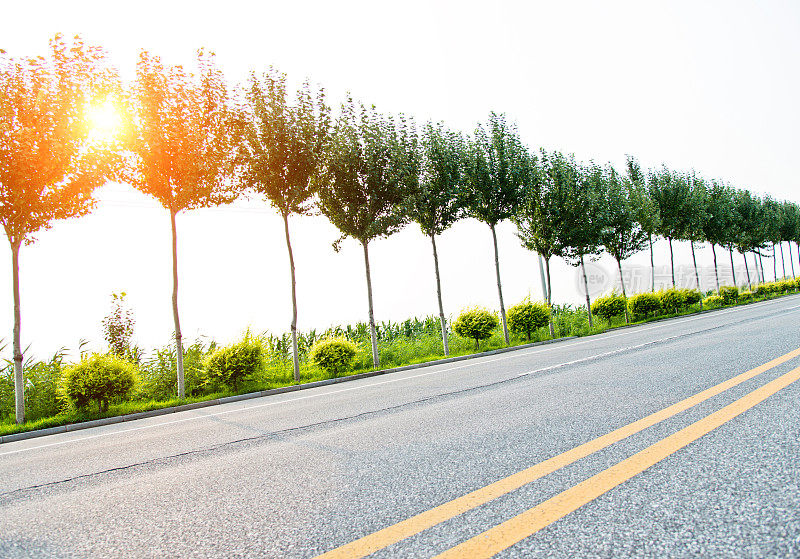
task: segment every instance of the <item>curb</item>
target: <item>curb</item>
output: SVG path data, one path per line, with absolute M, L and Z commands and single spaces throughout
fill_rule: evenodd
M 231 396 L 198 402 L 88 421 L 0 436 L 0 444 L 74 431 L 115 424 L 164 415 L 257 398 L 303 390 L 399 372 L 440 365 L 515 351 L 543 345 L 547 345 L 576 338 L 576 335 L 503 348 L 467 355 L 446 358 L 415 364 L 323 380 Z

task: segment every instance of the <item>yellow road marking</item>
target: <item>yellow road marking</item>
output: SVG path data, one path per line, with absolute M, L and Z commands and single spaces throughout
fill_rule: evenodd
M 435 557 L 441 559 L 469 557 L 473 559 L 491 557 L 532 535 L 640 473 L 758 404 L 770 396 L 800 379 L 800 366 L 719 410 L 609 468 L 532 508 Z
M 316 559 L 354 559 L 364 557 L 504 495 L 570 464 L 652 426 L 759 375 L 800 355 L 800 347 L 786 354 L 643 418 L 505 478 L 460 497 L 322 554 Z

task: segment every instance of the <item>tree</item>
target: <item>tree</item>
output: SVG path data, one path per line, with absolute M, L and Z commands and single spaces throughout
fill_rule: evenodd
M 308 82 L 299 90 L 294 104 L 287 103 L 286 76 L 270 67 L 260 79 L 252 72 L 246 95 L 247 104 L 240 132 L 238 161 L 243 187 L 264 195 L 279 212 L 283 218 L 291 281 L 292 313 L 291 328 L 295 382 L 300 380 L 297 335 L 297 302 L 294 258 L 289 230 L 289 215 L 308 215 L 312 207 L 311 200 L 314 195 L 312 179 L 318 168 L 329 131 L 329 110 L 325 103 L 323 89 L 312 92 Z
M 350 98 L 341 106 L 341 112 L 334 125 L 331 138 L 325 151 L 318 179 L 319 208 L 342 233 L 342 237 L 333 244 L 336 251 L 345 237 L 352 237 L 362 244 L 364 254 L 373 363 L 376 368 L 380 365 L 374 316 L 368 245 L 374 239 L 391 235 L 404 226 L 406 219 L 401 204 L 419 177 L 419 153 L 416 134 L 412 126 L 402 116 L 398 120 L 381 114 L 372 106 L 357 105 Z
M 512 219 L 517 227 L 517 235 L 525 249 L 537 252 L 545 261 L 546 277 L 544 284 L 544 295 L 549 311 L 550 336 L 555 336 L 552 314 L 552 288 L 550 278 L 550 260 L 555 256 L 563 256 L 563 248 L 560 243 L 563 234 L 565 209 L 569 203 L 569 182 L 573 170 L 568 160 L 558 152 L 548 153 L 542 150 L 534 168 L 533 179 L 524 187 L 522 199 L 515 214 Z
M 676 287 L 674 264 L 673 240 L 687 239 L 687 224 L 686 215 L 689 210 L 691 193 L 689 185 L 683 176 L 672 172 L 665 167 L 659 171 L 651 173 L 649 181 L 649 193 L 657 206 L 660 218 L 658 233 L 669 241 L 670 253 L 671 273 L 673 287 Z
M 423 233 L 430 238 L 432 246 L 437 294 L 444 354 L 449 357 L 448 331 L 443 306 L 436 237 L 463 216 L 463 161 L 465 149 L 463 136 L 445 128 L 443 124 L 433 124 L 429 122 L 424 128 L 421 139 L 421 159 L 420 176 L 418 182 L 413 182 L 404 204 L 408 217 L 419 225 Z
M 497 223 L 514 216 L 522 198 L 524 185 L 531 180 L 531 157 L 521 142 L 516 127 L 507 123 L 505 115 L 491 112 L 486 126 L 479 125 L 475 131 L 474 137 L 468 142 L 465 168 L 466 206 L 468 215 L 488 225 L 492 234 L 501 318 L 506 345 L 510 344 L 505 308 L 503 300 L 496 232 Z
M 637 221 L 641 229 L 647 234 L 650 251 L 651 269 L 651 291 L 655 292 L 655 270 L 654 263 L 653 238 L 659 230 L 661 223 L 658 205 L 650 195 L 647 186 L 647 181 L 637 160 L 629 154 L 626 158 L 627 176 L 635 188 L 632 192 L 635 199 L 634 206 L 637 211 Z
M 176 216 L 183 211 L 231 202 L 235 198 L 230 178 L 232 172 L 233 138 L 231 132 L 235 123 L 226 86 L 221 71 L 215 66 L 213 54 L 207 56 L 202 50 L 197 53 L 198 72 L 192 73 L 179 66 L 164 65 L 158 57 L 142 50 L 137 63 L 137 78 L 132 87 L 133 111 L 133 136 L 130 146 L 134 156 L 129 173 L 129 181 L 139 190 L 154 197 L 169 213 L 171 227 L 173 291 L 172 300 L 177 362 L 177 392 L 180 399 L 185 397 L 182 337 L 178 308 L 178 273 Z
M 719 245 L 724 246 L 728 244 L 736 224 L 735 218 L 734 195 L 733 189 L 720 181 L 712 181 L 711 186 L 705 199 L 705 212 L 707 217 L 703 225 L 703 235 L 711 245 L 714 264 L 717 293 L 720 289 L 717 260 L 715 246 Z M 735 272 L 732 268 L 734 286 L 735 284 Z
M 613 167 L 609 165 L 603 170 L 604 190 L 605 196 L 599 199 L 602 203 L 601 212 L 602 217 L 601 242 L 606 251 L 615 258 L 619 270 L 626 322 L 630 322 L 627 303 L 627 296 L 621 262 L 636 253 L 644 249 L 647 244 L 649 236 L 638 221 L 637 194 L 637 186 L 629 179 L 624 179 L 617 174 Z
M 603 200 L 607 191 L 602 168 L 593 163 L 585 167 L 580 166 L 571 160 L 572 171 L 566 179 L 567 197 L 568 203 L 565 208 L 564 221 L 566 225 L 562 228 L 560 243 L 564 248 L 564 256 L 571 265 L 581 267 L 584 283 L 587 311 L 590 327 L 593 325 L 591 303 L 585 266 L 585 257 L 599 254 L 602 241 L 602 231 L 604 224 L 604 218 L 602 214 Z
M 114 149 L 101 138 L 94 137 L 89 111 L 94 104 L 109 102 L 120 90 L 116 74 L 107 67 L 103 50 L 87 45 L 77 36 L 69 45 L 59 34 L 49 42 L 49 56 L 12 58 L 0 50 L 0 218 L 11 248 L 14 305 L 13 350 L 16 422 L 25 422 L 24 383 L 22 367 L 20 285 L 19 274 L 21 245 L 35 243 L 35 233 L 51 227 L 54 221 L 84 215 L 93 208 L 92 191 L 116 173 Z

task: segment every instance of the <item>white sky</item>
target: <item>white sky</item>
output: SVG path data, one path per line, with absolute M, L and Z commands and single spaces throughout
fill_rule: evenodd
M 643 165 L 689 169 L 780 198 L 799 200 L 795 160 L 800 151 L 798 99 L 800 95 L 800 4 L 794 1 L 550 2 L 263 2 L 172 2 L 143 0 L 119 9 L 111 2 L 4 2 L 0 24 L 0 47 L 17 56 L 44 52 L 53 33 L 81 34 L 90 42 L 104 46 L 125 77 L 132 77 L 138 50 L 143 47 L 173 63 L 190 64 L 197 47 L 211 48 L 231 81 L 242 79 L 250 70 L 275 65 L 297 82 L 307 77 L 324 85 L 336 100 L 347 90 L 382 110 L 444 121 L 469 131 L 492 110 L 509 113 L 530 146 L 573 152 L 581 160 L 613 161 L 621 170 L 625 153 L 637 154 Z M 123 185 L 109 185 L 98 192 L 99 209 L 90 217 L 58 223 L 21 252 L 23 342 L 40 358 L 61 346 L 74 348 L 81 337 L 102 348 L 100 322 L 108 311 L 111 291 L 127 290 L 137 321 L 136 340 L 146 348 L 167 343 L 172 329 L 168 214 L 153 201 Z M 190 338 L 201 333 L 228 342 L 248 327 L 276 332 L 288 330 L 290 311 L 287 262 L 281 222 L 267 206 L 253 202 L 178 216 L 183 331 Z M 338 255 L 330 247 L 339 234 L 323 217 L 293 219 L 301 330 L 367 318 L 363 263 L 359 246 L 349 240 Z M 391 238 L 371 245 L 376 317 L 380 322 L 436 313 L 430 245 L 413 224 Z M 444 234 L 439 245 L 446 312 L 454 314 L 471 303 L 497 307 L 490 232 L 486 226 L 467 219 Z M 498 229 L 506 306 L 529 294 L 540 298 L 538 269 L 532 255 L 520 248 L 510 223 Z M 556 261 L 554 265 L 554 297 L 557 302 L 579 302 L 576 270 Z M 12 323 L 10 250 L 0 266 L 0 321 L 10 341 Z M 679 265 L 691 263 L 688 243 L 675 247 Z M 656 264 L 668 264 L 666 242 L 657 243 Z M 650 263 L 644 252 L 625 263 L 632 268 Z M 710 249 L 698 252 L 701 265 L 711 265 Z M 615 274 L 614 262 L 605 257 L 597 264 Z M 711 288 L 714 280 L 703 277 L 703 289 Z

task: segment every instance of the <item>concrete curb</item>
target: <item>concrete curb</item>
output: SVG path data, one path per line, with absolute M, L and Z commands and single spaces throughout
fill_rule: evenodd
M 576 338 L 571 336 L 504 348 L 472 354 L 441 359 L 422 363 L 363 373 L 347 376 L 249 393 L 152 410 L 47 428 L 4 435 L 0 436 L 0 444 L 102 426 L 115 424 L 218 405 L 319 387 L 393 373 L 440 365 L 510 352 L 533 347 L 555 343 Z
M 447 358 L 416 364 L 324 380 L 249 393 L 124 415 L 5 435 L 0 436 L 0 445 L 10 442 L 41 437 L 53 434 L 68 432 L 131 421 L 251 399 L 286 393 L 393 373 L 451 363 L 499 354 L 576 339 L 578 336 L 570 336 L 461 356 Z M 669 321 L 693 316 L 769 302 L 799 294 L 792 294 L 752 303 L 704 310 L 682 315 L 661 318 L 642 323 L 616 326 L 600 334 L 584 336 L 586 338 L 618 330 L 645 326 L 655 323 Z

